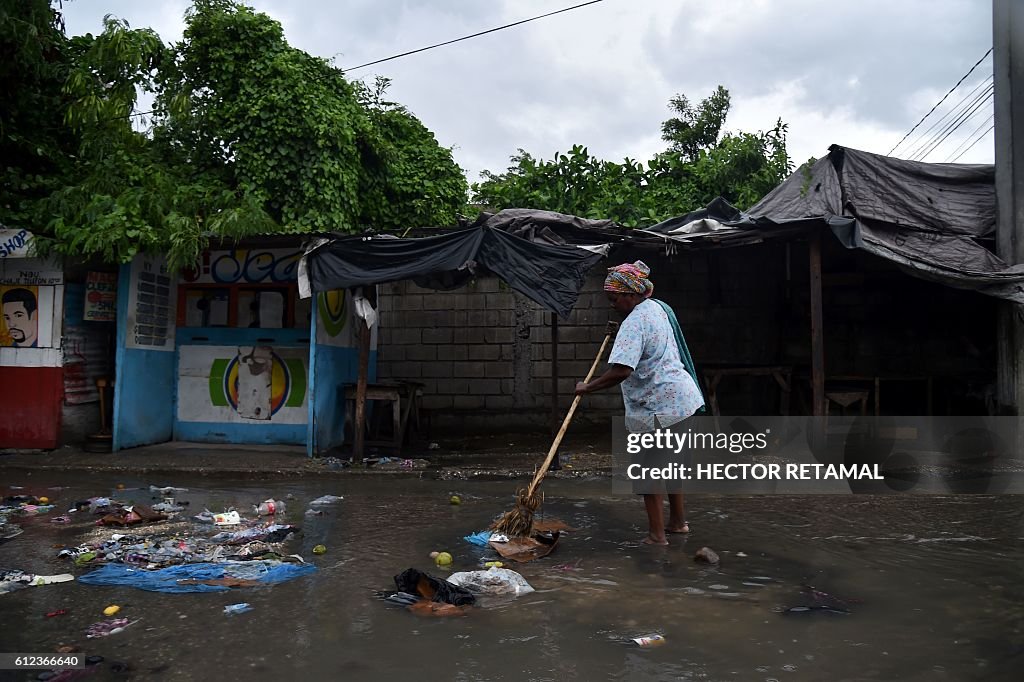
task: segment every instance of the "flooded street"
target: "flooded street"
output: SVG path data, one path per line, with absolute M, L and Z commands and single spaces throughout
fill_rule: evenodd
M 493 680 L 1018 680 L 1024 657 L 1024 498 L 965 496 L 687 497 L 690 537 L 673 536 L 667 549 L 639 546 L 645 518 L 639 499 L 609 495 L 609 480 L 547 482 L 544 517 L 560 519 L 572 527 L 549 557 L 508 567 L 520 572 L 537 591 L 513 600 L 484 599 L 461 618 L 422 618 L 374 596 L 376 590 L 395 590 L 393 577 L 411 566 L 444 577 L 429 557 L 431 551 L 451 552 L 454 571 L 474 570 L 496 555 L 463 539 L 511 508 L 517 481 L 471 482 L 368 477 L 342 480 L 288 479 L 279 483 L 180 476 L 150 480 L 39 473 L 2 482 L 2 494 L 49 495 L 58 506 L 46 515 L 11 518 L 25 533 L 0 544 L 0 566 L 44 575 L 92 571 L 56 554 L 97 530 L 88 511 L 72 514 L 72 525 L 51 523 L 77 501 L 104 494 L 152 505 L 151 484 L 189 488 L 175 497 L 190 503 L 183 515 L 236 508 L 252 519 L 252 505 L 272 496 L 287 501 L 286 521 L 303 527 L 284 547 L 316 566 L 317 572 L 281 584 L 210 593 L 169 594 L 72 582 L 27 588 L 1 596 L 0 652 L 51 653 L 68 644 L 106 660 L 88 671 L 87 679 L 194 680 L 224 679 Z M 113 603 L 136 624 L 108 637 L 86 640 L 85 631 Z M 326 493 L 345 496 L 319 516 L 305 516 L 308 502 Z M 718 568 L 694 562 L 694 553 L 705 545 L 722 555 Z M 642 649 L 629 643 L 630 637 L 662 633 L 664 645 Z M 253 605 L 248 613 L 225 615 L 224 606 L 242 601 Z M 3 679 L 34 680 L 40 672 L 6 672 Z M 208 537 L 222 529 L 195 523 L 194 531 Z M 128 663 L 129 673 L 112 672 L 112 662 Z M 462 505 L 448 504 L 452 493 L 460 495 Z M 62 608 L 66 615 L 44 617 Z

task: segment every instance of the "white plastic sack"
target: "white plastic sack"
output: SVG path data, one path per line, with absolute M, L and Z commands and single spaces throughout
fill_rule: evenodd
M 521 575 L 514 571 L 502 568 L 493 567 L 487 570 L 472 571 L 455 573 L 447 577 L 448 582 L 466 589 L 475 594 L 479 594 L 499 596 L 518 596 L 535 591 Z
M 341 496 L 329 495 L 324 495 L 312 501 L 309 504 L 314 506 L 319 505 L 325 505 L 335 503 L 343 500 L 344 498 Z

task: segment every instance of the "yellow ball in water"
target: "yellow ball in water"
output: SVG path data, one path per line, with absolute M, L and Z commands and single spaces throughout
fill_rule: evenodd
M 314 554 L 318 554 L 319 555 L 323 554 L 327 551 L 325 546 L 321 544 L 317 544 L 312 550 Z
M 452 564 L 453 559 L 450 553 L 446 552 L 440 552 L 435 559 L 436 564 L 439 566 L 447 566 Z
M 48 504 L 49 502 L 49 498 L 44 496 L 45 497 L 42 497 L 38 498 L 40 503 L 43 504 Z
M 453 505 L 459 505 L 461 504 L 461 500 L 459 496 L 455 495 L 453 495 L 450 499 L 450 504 Z
M 120 611 L 120 606 L 116 605 L 112 605 L 107 607 L 103 610 L 104 615 L 108 616 L 112 616 Z

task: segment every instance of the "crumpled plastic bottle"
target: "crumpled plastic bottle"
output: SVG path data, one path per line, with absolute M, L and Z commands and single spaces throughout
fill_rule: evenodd
M 253 609 L 249 603 L 239 603 L 237 604 L 228 605 L 224 607 L 224 613 L 229 615 L 243 613 Z
M 254 511 L 261 516 L 273 515 L 284 512 L 286 508 L 286 502 L 272 499 L 268 499 L 258 505 L 254 506 Z

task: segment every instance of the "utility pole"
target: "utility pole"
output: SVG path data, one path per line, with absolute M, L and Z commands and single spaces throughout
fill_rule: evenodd
M 995 177 L 997 212 L 997 254 L 1008 265 L 1024 264 L 1024 4 L 1018 0 L 993 0 L 993 58 L 995 133 Z M 1024 307 L 1008 301 L 1001 301 L 997 324 L 997 396 L 1000 414 L 1018 415 L 1024 398 Z

